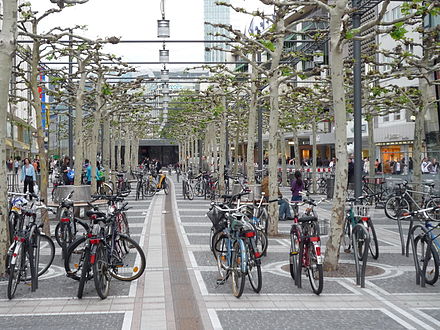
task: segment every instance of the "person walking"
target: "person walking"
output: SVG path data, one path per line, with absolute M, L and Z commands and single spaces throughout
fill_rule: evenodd
M 293 202 L 297 202 L 302 201 L 302 197 L 300 193 L 304 188 L 304 184 L 302 180 L 302 176 L 301 172 L 297 170 L 294 174 L 295 180 L 292 180 L 291 186 L 292 196 L 291 201 Z
M 68 176 L 68 173 L 70 169 L 70 159 L 67 155 L 64 159 L 63 163 L 61 166 L 61 170 L 63 181 L 65 185 L 69 185 L 70 184 L 70 180 Z
M 24 164 L 22 168 L 21 175 L 21 182 L 24 182 L 24 188 L 23 193 L 27 193 L 28 189 L 31 194 L 34 194 L 34 183 L 36 180 L 36 175 L 34 167 L 33 167 L 28 158 L 24 158 Z M 32 200 L 32 196 L 31 195 L 30 200 Z
M 14 164 L 14 171 L 16 175 L 18 172 L 19 167 L 19 163 L 18 159 L 15 159 Z

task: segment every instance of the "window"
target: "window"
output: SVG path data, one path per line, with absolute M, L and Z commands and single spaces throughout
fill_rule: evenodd
M 389 115 L 385 115 L 384 117 L 383 115 L 383 122 L 389 122 Z
M 394 115 L 394 120 L 400 120 L 401 118 L 400 110 L 398 113 L 397 111 Z

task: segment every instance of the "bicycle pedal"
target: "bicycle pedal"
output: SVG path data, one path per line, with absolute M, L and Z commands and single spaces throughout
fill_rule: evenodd
M 216 282 L 217 285 L 216 286 L 217 289 L 218 287 L 225 284 L 226 283 L 226 279 L 217 279 Z
M 351 249 L 344 249 L 344 252 L 349 254 L 350 252 L 351 254 Z

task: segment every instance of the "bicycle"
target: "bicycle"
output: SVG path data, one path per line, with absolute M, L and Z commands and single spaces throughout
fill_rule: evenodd
M 317 296 L 323 291 L 323 258 L 321 255 L 321 244 L 319 226 L 317 217 L 304 215 L 299 218 L 299 205 L 304 205 L 304 202 L 292 202 L 294 212 L 293 221 L 290 232 L 290 246 L 289 265 L 291 276 L 298 288 L 302 288 L 302 281 L 301 276 L 303 267 L 306 271 L 313 291 Z
M 182 179 L 182 193 L 184 197 L 184 199 L 193 200 L 194 198 L 194 193 L 193 188 L 187 176 L 185 174 Z
M 400 219 L 410 219 L 410 225 L 408 233 L 407 248 L 407 254 L 409 248 L 408 244 L 411 243 L 413 253 L 414 263 L 416 271 L 416 283 L 424 287 L 426 283 L 433 286 L 437 281 L 439 277 L 439 271 L 440 259 L 439 254 L 440 246 L 439 233 L 435 233 L 440 227 L 440 223 L 433 225 L 430 217 L 427 213 L 432 212 L 438 212 L 440 207 L 436 206 L 411 212 L 404 210 L 401 215 Z M 414 219 L 422 222 L 413 226 Z
M 86 236 L 81 237 L 71 244 L 64 264 L 66 271 L 68 277 L 79 281 L 79 285 L 77 293 L 78 298 L 82 298 L 85 283 L 93 278 L 98 295 L 104 300 L 108 295 L 110 283 L 110 277 L 123 281 L 132 281 L 140 277 L 144 272 L 146 265 L 146 261 L 144 253 L 138 243 L 125 234 L 120 233 L 116 219 L 117 212 L 108 215 L 95 209 L 86 212 L 93 224 L 91 231 Z M 118 211 L 124 210 L 127 204 L 126 202 Z
M 8 192 L 8 195 L 11 196 L 9 200 L 8 221 L 9 244 L 12 244 L 13 240 L 14 234 L 19 228 L 19 219 L 22 213 L 22 209 L 26 206 L 28 202 L 25 198 L 28 194 L 26 193 L 22 193 Z
M 255 243 L 256 230 L 249 222 L 244 219 L 245 215 L 239 212 L 241 208 L 246 207 L 246 204 L 235 208 L 230 208 L 222 204 L 218 205 L 213 202 L 211 211 L 215 210 L 221 214 L 220 219 L 224 217 L 226 221 L 226 225 L 224 229 L 216 234 L 213 252 L 216 259 L 220 277 L 217 281 L 217 285 L 223 285 L 231 275 L 232 279 L 232 290 L 233 294 L 236 298 L 240 298 L 244 289 L 246 274 L 254 292 L 259 293 L 262 287 L 261 259 L 261 253 L 257 251 Z
M 22 280 L 27 281 L 31 281 L 31 292 L 37 291 L 38 285 L 38 277 L 42 276 L 49 268 L 53 261 L 55 254 L 55 249 L 53 241 L 48 237 L 39 231 L 43 224 L 36 224 L 36 211 L 39 209 L 51 210 L 40 200 L 40 205 L 37 206 L 33 203 L 29 209 L 23 209 L 19 217 L 19 228 L 14 232 L 13 241 L 7 252 L 7 266 L 8 280 L 7 295 L 8 299 L 12 299 L 15 295 L 16 290 L 18 285 Z M 41 253 L 44 248 L 45 254 Z
M 58 244 L 62 250 L 62 258 L 64 259 L 66 255 L 68 247 L 77 237 L 85 235 L 89 230 L 89 225 L 84 222 L 80 218 L 74 217 L 74 203 L 71 199 L 73 195 L 74 191 L 72 190 L 60 203 L 57 212 L 56 219 L 58 223 L 55 228 L 55 238 Z
M 370 207 L 365 205 L 355 205 L 356 202 L 361 202 L 369 199 L 369 196 L 362 196 L 358 198 L 348 198 L 347 201 L 350 205 L 349 209 L 346 212 L 343 241 L 344 247 L 344 252 L 349 253 L 351 252 L 351 247 L 354 247 L 353 242 L 353 228 L 359 224 L 364 226 L 370 237 L 368 248 L 373 259 L 378 259 L 379 255 L 379 248 L 377 236 L 370 213 Z M 359 258 L 362 258 L 364 245 L 363 242 L 362 234 L 359 234 L 356 238 L 357 243 L 356 248 L 359 253 Z
M 427 208 L 432 208 L 436 206 L 440 206 L 440 197 L 434 196 L 432 194 L 432 190 L 434 186 L 434 183 L 422 183 L 422 185 L 427 186 L 429 191 L 427 192 L 423 192 L 409 189 L 408 185 L 408 181 L 404 180 L 402 183 L 397 184 L 398 188 L 397 192 L 389 196 L 389 197 L 385 203 L 385 213 L 387 217 L 393 220 L 397 220 L 397 215 L 400 210 L 407 210 L 412 211 L 419 210 Z M 420 205 L 410 194 L 421 195 L 422 199 Z M 433 220 L 440 220 L 440 217 L 435 217 L 435 214 L 427 214 Z

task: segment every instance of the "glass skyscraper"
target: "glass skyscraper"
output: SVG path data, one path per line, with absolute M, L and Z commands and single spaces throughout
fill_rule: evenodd
M 215 5 L 216 0 L 204 0 L 204 21 L 212 23 L 219 23 L 229 25 L 230 23 L 230 11 L 229 7 Z M 225 52 L 217 50 L 205 50 L 205 62 L 224 62 L 226 58 Z M 226 34 L 228 31 L 208 25 L 204 24 L 204 36 L 205 40 L 221 40 L 225 38 L 220 37 L 216 37 L 211 34 L 219 33 Z M 208 48 L 214 46 L 225 47 L 225 45 L 221 43 L 208 43 L 204 46 Z M 230 3 L 230 0 L 226 0 L 225 2 Z

